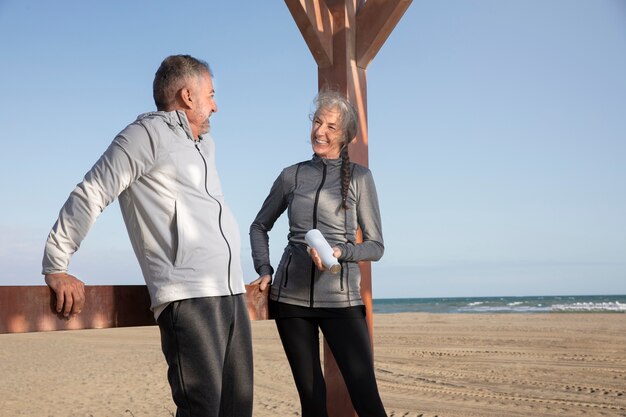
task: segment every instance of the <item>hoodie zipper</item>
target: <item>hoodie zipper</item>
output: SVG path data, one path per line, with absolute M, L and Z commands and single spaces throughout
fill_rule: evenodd
M 199 147 L 196 142 L 194 145 L 202 159 L 205 169 L 205 177 L 204 184 L 205 190 L 208 196 L 214 200 L 219 206 L 218 223 L 221 234 L 227 246 L 229 255 L 228 266 L 228 286 L 230 294 L 233 295 L 231 284 L 231 273 L 232 253 L 230 245 L 224 233 L 222 226 L 222 204 L 215 197 L 210 194 L 207 184 L 208 180 L 208 166 L 206 160 Z
M 327 169 L 326 164 L 323 164 L 322 178 L 319 186 L 316 193 L 313 209 L 313 229 L 317 228 L 317 210 L 319 199 L 320 194 L 325 182 Z M 314 291 L 315 285 L 314 283 L 316 270 L 314 262 L 311 259 L 311 266 L 310 293 L 310 307 L 313 307 L 314 301 Z

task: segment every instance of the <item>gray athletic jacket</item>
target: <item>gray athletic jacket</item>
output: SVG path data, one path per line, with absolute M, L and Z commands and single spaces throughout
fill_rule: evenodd
M 289 226 L 288 244 L 284 251 L 273 280 L 270 293 L 270 299 L 290 304 L 311 307 L 345 307 L 363 304 L 360 293 L 360 272 L 357 261 L 380 259 L 384 251 L 380 214 L 375 186 L 371 172 L 366 168 L 357 164 L 351 164 L 352 176 L 349 190 L 347 211 L 341 208 L 341 159 L 331 160 L 315 156 L 310 160 L 285 168 L 275 181 L 268 196 L 250 228 L 250 237 L 254 266 L 260 276 L 275 273 L 270 263 L 268 233 L 284 210 L 288 210 Z M 336 275 L 317 270 L 307 252 L 304 236 L 307 230 L 318 228 L 332 246 L 337 246 L 343 252 L 339 260 L 342 266 L 341 273 Z M 356 244 L 357 225 L 362 229 L 363 243 Z
M 71 256 L 77 249 L 100 213 L 118 196 L 122 213 L 132 245 L 140 265 L 151 296 L 152 309 L 170 301 L 199 297 L 231 295 L 245 292 L 240 261 L 240 236 L 237 224 L 224 200 L 214 161 L 214 143 L 208 134 L 195 142 L 184 111 L 154 112 L 141 115 L 115 138 L 109 147 L 70 195 L 60 212 L 58 219 L 48 237 L 43 258 L 43 273 L 66 272 Z

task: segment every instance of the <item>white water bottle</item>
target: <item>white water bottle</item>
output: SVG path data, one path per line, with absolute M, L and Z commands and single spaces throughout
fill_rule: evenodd
M 341 266 L 336 258 L 333 254 L 333 250 L 320 231 L 316 229 L 310 229 L 305 235 L 305 240 L 308 245 L 316 250 L 321 259 L 324 266 L 333 274 L 337 274 L 341 270 Z

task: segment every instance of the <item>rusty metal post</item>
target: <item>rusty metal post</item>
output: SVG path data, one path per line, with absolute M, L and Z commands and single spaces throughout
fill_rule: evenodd
M 368 167 L 367 81 L 366 69 L 397 24 L 413 0 L 284 0 L 291 13 L 318 66 L 318 90 L 329 87 L 344 93 L 359 111 L 359 134 L 349 148 L 351 160 Z M 327 388 L 328 412 L 331 417 L 355 416 L 345 384 L 330 350 L 325 342 L 324 349 L 324 369 Z M 370 262 L 361 262 L 361 293 L 366 306 L 368 329 L 373 336 L 371 268 Z

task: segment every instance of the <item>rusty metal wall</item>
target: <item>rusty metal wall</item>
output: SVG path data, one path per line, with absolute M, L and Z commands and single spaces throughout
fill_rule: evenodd
M 82 313 L 68 320 L 56 313 L 54 308 L 56 301 L 54 293 L 46 286 L 0 286 L 0 334 L 61 330 L 93 329 L 155 325 L 154 315 L 150 310 L 150 299 L 146 285 L 117 285 L 115 286 L 85 286 L 86 302 Z M 248 309 L 252 320 L 267 319 L 267 292 L 261 293 L 256 286 L 246 286 Z

